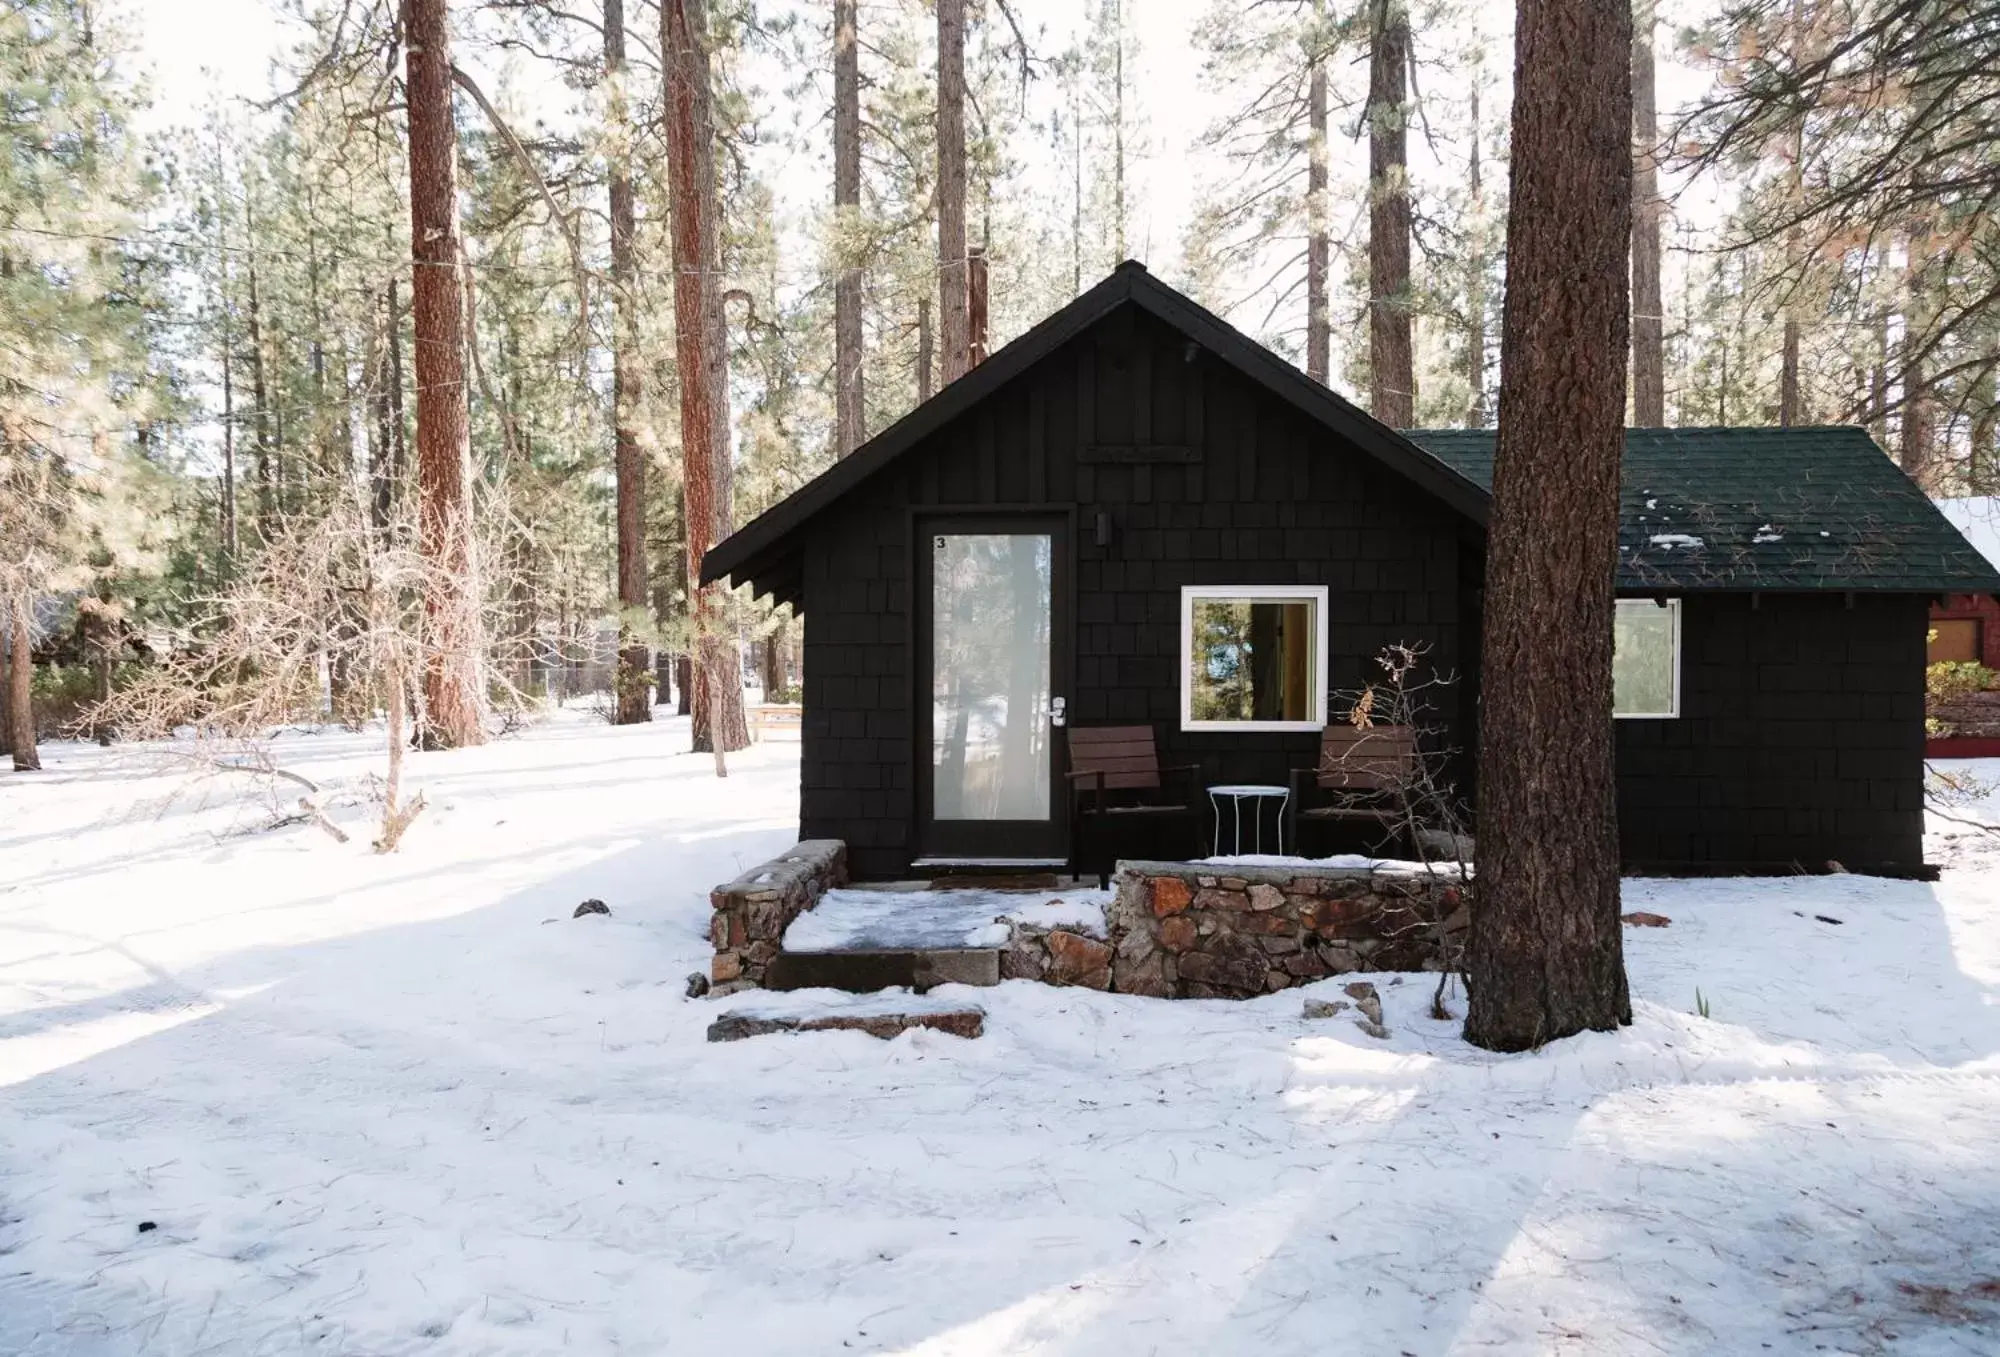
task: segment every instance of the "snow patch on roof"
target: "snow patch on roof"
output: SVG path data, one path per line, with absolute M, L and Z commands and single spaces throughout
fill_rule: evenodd
M 1649 540 L 1652 545 L 1671 550 L 1678 547 L 1684 547 L 1691 550 L 1700 549 L 1706 545 L 1704 539 L 1698 536 L 1680 533 L 1664 533 L 1651 536 Z

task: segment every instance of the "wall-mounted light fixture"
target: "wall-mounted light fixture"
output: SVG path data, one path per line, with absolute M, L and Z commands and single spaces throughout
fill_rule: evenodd
M 1112 544 L 1113 534 L 1113 525 L 1112 516 L 1108 510 L 1099 510 L 1095 517 L 1095 544 L 1101 548 L 1107 548 Z

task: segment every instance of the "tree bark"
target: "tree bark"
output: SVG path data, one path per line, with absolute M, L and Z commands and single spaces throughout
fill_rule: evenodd
M 1899 434 L 1899 460 L 1903 470 L 1923 488 L 1931 488 L 1934 431 L 1928 389 L 1921 354 L 1928 337 L 1931 317 L 1927 274 L 1931 249 L 1928 227 L 1917 223 L 1909 229 L 1906 249 L 1904 325 L 1901 340 L 1901 369 L 1902 405 Z
M 1469 428 L 1484 428 L 1487 422 L 1487 296 L 1485 203 L 1482 178 L 1482 137 L 1479 74 L 1475 69 L 1470 96 L 1470 151 L 1468 181 L 1470 226 L 1469 265 L 1467 283 L 1466 377 L 1470 394 L 1466 420 Z
M 719 264 L 706 0 L 662 0 L 662 52 L 666 67 L 665 113 L 672 228 L 677 359 L 680 377 L 680 414 L 683 445 L 686 555 L 690 622 L 699 663 L 694 665 L 693 748 L 715 752 L 718 775 L 726 775 L 723 753 L 748 745 L 734 640 L 724 633 L 724 596 L 720 584 L 700 585 L 702 558 L 727 526 L 727 392 L 721 353 Z
M 222 393 L 222 438 L 223 460 L 220 493 L 220 543 L 225 558 L 233 563 L 238 554 L 237 487 L 235 444 L 234 359 L 234 337 L 230 322 L 230 301 L 228 293 L 228 258 L 224 249 L 218 262 L 219 277 L 218 294 L 221 329 L 220 358 Z
M 1779 425 L 1789 427 L 1805 421 L 1800 369 L 1801 320 L 1800 307 L 1806 261 L 1804 257 L 1802 224 L 1793 224 L 1785 233 L 1786 293 L 1782 326 Z M 1793 121 L 1787 155 L 1786 175 L 1789 206 L 1796 211 L 1804 202 L 1803 173 L 1805 122 L 1803 114 Z M 1804 67 L 1814 55 L 1807 49 L 1803 0 L 1792 0 L 1787 38 L 1795 66 Z
M 484 743 L 479 594 L 473 550 L 467 479 L 469 420 L 465 382 L 465 321 L 458 266 L 460 252 L 456 194 L 456 147 L 447 0 L 404 0 L 413 264 L 412 304 L 417 395 L 417 467 L 420 553 L 425 565 L 424 600 L 427 634 L 422 740 L 427 747 L 463 747 Z
M 1477 829 L 1478 897 L 1469 952 L 1467 1040 L 1495 1050 L 1523 1050 L 1587 1029 L 1608 1030 L 1631 1020 L 1622 953 L 1612 719 L 1614 595 L 1629 312 L 1627 257 L 1632 219 L 1630 0 L 1521 0 L 1518 13 L 1501 391 L 1484 604 Z
M 940 335 L 944 386 L 962 376 L 969 365 L 969 340 L 966 244 L 966 159 L 964 122 L 965 82 L 964 70 L 965 0 L 937 0 L 938 46 L 937 136 L 938 144 L 938 242 L 940 309 Z
M 1327 30 L 1324 0 L 1315 0 L 1313 11 L 1312 49 L 1308 81 L 1307 281 L 1306 371 L 1309 377 L 1324 384 L 1330 380 L 1330 315 L 1329 292 L 1330 243 L 1329 178 L 1329 111 L 1326 63 L 1330 54 L 1324 48 L 1331 38 Z
M 370 503 L 371 525 L 379 538 L 386 540 L 394 504 L 394 464 L 398 430 L 391 426 L 400 421 L 394 404 L 392 355 L 397 325 L 395 283 L 391 280 L 386 290 L 382 333 L 377 340 L 375 360 L 371 365 L 373 420 L 369 443 Z
M 1633 227 L 1631 241 L 1632 423 L 1640 428 L 1664 426 L 1664 324 L 1661 271 L 1663 206 L 1658 193 L 1658 129 L 1656 105 L 1656 67 L 1654 43 L 1658 0 L 1638 0 L 1634 6 L 1631 75 L 1633 106 Z
M 931 298 L 926 296 L 918 298 L 917 332 L 916 379 L 918 402 L 922 403 L 930 398 L 933 390 L 933 333 Z
M 1410 279 L 1411 212 L 1407 167 L 1406 94 L 1410 44 L 1409 20 L 1405 0 L 1374 0 L 1368 119 L 1370 131 L 1370 342 L 1371 414 L 1392 428 L 1409 428 L 1415 424 Z
M 860 446 L 867 436 L 864 396 L 863 277 L 855 258 L 860 235 L 861 137 L 857 19 L 857 0 L 834 0 L 834 160 L 835 252 L 838 264 L 835 287 L 836 437 L 838 455 L 844 457 Z
M 248 204 L 246 191 L 246 228 L 250 248 L 247 255 L 247 322 L 254 407 L 254 471 L 256 482 L 257 530 L 260 540 L 269 536 L 276 507 L 274 452 L 267 386 L 257 266 L 257 241 L 252 210 Z
M 648 723 L 652 718 L 649 647 L 634 629 L 633 618 L 642 614 L 650 597 L 645 533 L 647 467 L 637 428 L 642 381 L 638 339 L 634 244 L 636 213 L 628 150 L 630 139 L 624 85 L 625 38 L 624 0 L 603 0 L 605 78 L 611 89 L 615 149 L 609 180 L 610 247 L 613 335 L 614 456 L 616 481 L 616 566 L 620 621 L 620 648 L 615 681 L 615 724 Z
M 9 740 L 14 771 L 38 771 L 41 767 L 32 703 L 33 668 L 30 632 L 31 602 L 25 594 L 9 601 L 10 651 L 6 677 L 6 699 Z

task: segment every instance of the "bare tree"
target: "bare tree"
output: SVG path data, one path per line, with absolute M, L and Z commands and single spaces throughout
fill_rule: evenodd
M 1658 0 L 1635 0 L 1632 60 L 1633 128 L 1633 229 L 1630 249 L 1631 269 L 1633 423 L 1641 428 L 1665 425 L 1664 382 L 1664 323 L 1661 274 L 1663 206 L 1658 187 L 1659 133 L 1656 106 L 1656 62 L 1654 44 Z
M 862 272 L 854 255 L 860 239 L 861 126 L 857 0 L 835 0 L 833 18 L 835 251 L 838 261 L 835 291 L 836 433 L 837 455 L 845 457 L 866 439 L 862 310 Z
M 1408 428 L 1415 424 L 1415 390 L 1410 271 L 1411 208 L 1407 161 L 1407 79 L 1410 56 L 1410 28 L 1406 0 L 1374 0 L 1367 121 L 1370 141 L 1370 413 L 1393 428 Z
M 420 547 L 427 561 L 425 607 L 432 641 L 425 667 L 423 741 L 433 747 L 462 747 L 484 743 L 479 586 L 473 551 L 467 478 L 468 436 L 463 295 L 457 276 L 460 257 L 452 65 L 446 0 L 406 0 L 404 14 L 413 264 L 412 301 L 417 408 L 417 473 Z
M 634 250 L 635 206 L 629 155 L 630 132 L 625 85 L 625 39 L 624 0 L 603 0 L 604 75 L 610 88 L 614 151 L 609 180 L 611 286 L 613 301 L 613 386 L 616 499 L 616 551 L 621 640 L 615 687 L 617 724 L 649 723 L 652 715 L 649 648 L 636 631 L 635 618 L 642 616 L 650 598 L 645 530 L 647 465 L 637 426 L 643 380 L 639 350 Z
M 1632 213 L 1631 0 L 1519 0 L 1501 390 L 1486 573 L 1478 782 L 1478 896 L 1471 947 L 1467 1039 L 1494 1050 L 1521 1050 L 1586 1029 L 1608 1029 L 1631 1021 L 1622 953 L 1612 718 L 1614 591 L 1630 295 L 1627 263 Z
M 290 723 L 323 720 L 322 678 L 336 668 L 347 673 L 349 721 L 358 728 L 372 715 L 382 716 L 383 775 L 373 795 L 379 809 L 374 848 L 391 852 L 424 806 L 423 796 L 404 797 L 404 758 L 410 743 L 408 716 L 429 658 L 429 604 L 437 562 L 418 546 L 418 527 L 401 508 L 384 531 L 358 487 L 339 477 L 326 477 L 311 498 L 322 511 L 288 516 L 223 593 L 194 602 L 201 619 L 180 646 L 89 709 L 79 725 L 167 743 L 146 755 L 186 769 L 197 779 L 250 777 L 295 800 L 277 804 L 287 819 L 304 818 L 345 842 L 346 834 L 328 815 L 330 789 L 283 764 L 272 745 L 272 733 Z M 349 622 L 329 632 L 323 623 L 332 603 Z M 498 624 L 481 630 L 505 635 Z
M 666 72 L 666 132 L 671 209 L 676 333 L 684 471 L 685 533 L 690 623 L 695 651 L 693 719 L 695 748 L 714 751 L 718 776 L 726 775 L 725 752 L 748 745 L 734 642 L 725 630 L 726 600 L 720 584 L 700 584 L 701 560 L 719 536 L 728 531 L 728 398 L 722 335 L 711 81 L 706 0 L 665 0 L 661 5 L 662 51 Z
M 967 257 L 964 41 L 966 22 L 966 0 L 937 0 L 938 48 L 937 115 L 938 167 L 938 266 L 943 385 L 958 379 L 969 367 L 968 272 Z

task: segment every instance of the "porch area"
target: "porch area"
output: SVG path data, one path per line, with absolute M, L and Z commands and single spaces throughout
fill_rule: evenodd
M 862 992 L 901 987 L 921 992 L 948 982 L 986 987 L 1014 978 L 1162 998 L 1250 998 L 1350 972 L 1435 970 L 1447 965 L 1467 925 L 1470 882 L 1461 868 L 1355 857 L 1310 861 L 1272 856 L 1183 862 L 1131 860 L 1117 862 L 1109 887 L 1052 876 L 987 883 L 944 879 L 855 886 L 847 884 L 844 844 L 823 840 L 807 842 L 712 892 L 710 993 L 828 988 Z

